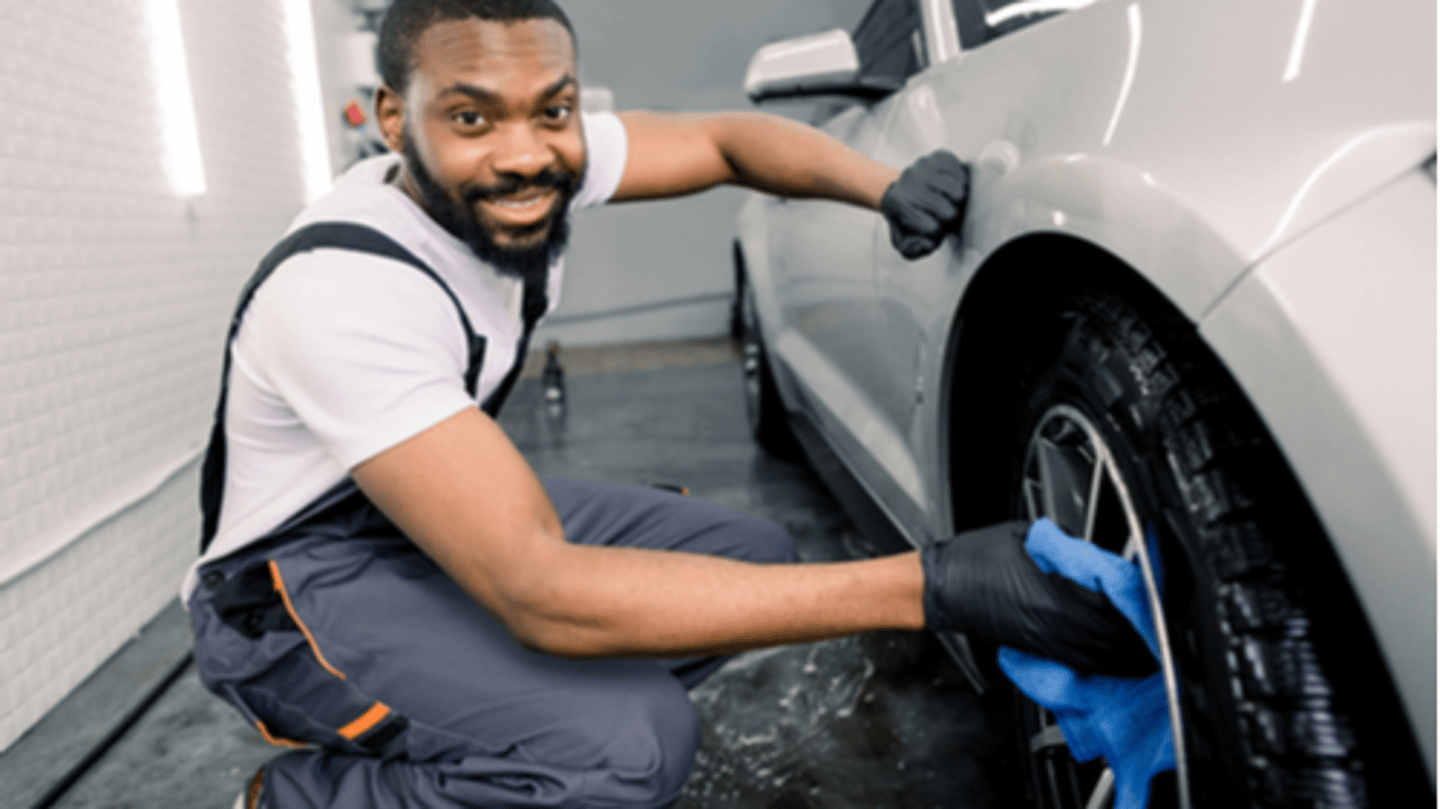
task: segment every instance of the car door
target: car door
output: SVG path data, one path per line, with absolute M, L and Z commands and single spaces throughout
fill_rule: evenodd
M 776 351 L 800 385 L 807 408 L 862 480 L 890 490 L 898 480 L 911 491 L 919 488 L 917 473 L 906 461 L 902 437 L 894 433 L 884 413 L 901 408 L 909 392 L 897 392 L 890 386 L 891 374 L 884 366 L 888 358 L 877 301 L 872 256 L 876 234 L 885 232 L 884 220 L 875 212 L 847 204 L 817 200 L 791 200 L 775 203 L 770 217 L 784 235 L 773 241 L 786 331 L 776 342 Z M 924 64 L 924 49 L 917 0 L 879 0 L 856 29 L 854 38 L 863 84 L 898 88 Z M 893 95 L 871 104 L 855 103 L 818 124 L 821 129 L 859 151 L 873 155 L 894 108 Z
M 950 25 L 952 41 L 957 37 L 963 53 L 918 75 L 891 99 L 893 109 L 874 155 L 883 162 L 903 166 L 937 149 L 949 149 L 971 166 L 972 188 L 967 224 L 982 213 L 988 187 L 995 182 L 997 166 L 1010 166 L 1037 141 L 1036 127 L 1023 112 L 1028 98 L 1057 82 L 1032 60 L 1012 58 L 1002 47 L 986 47 L 996 40 L 1094 0 L 945 0 L 952 14 L 926 14 L 925 25 Z M 937 406 L 946 342 L 964 285 L 977 269 L 981 259 L 964 239 L 953 237 L 935 254 L 908 262 L 892 248 L 887 233 L 876 233 L 872 247 L 877 316 L 883 353 L 879 366 L 888 376 L 884 383 L 893 393 L 882 412 L 893 430 L 904 437 L 908 460 L 928 485 L 918 498 L 892 506 L 892 514 L 912 510 L 910 521 L 932 533 L 948 531 L 948 514 L 940 513 L 949 496 L 939 488 L 948 484 L 941 470 L 939 418 L 918 419 L 927 402 Z M 986 395 L 982 380 L 966 380 L 958 395 Z M 942 38 L 932 31 L 927 34 L 931 41 Z

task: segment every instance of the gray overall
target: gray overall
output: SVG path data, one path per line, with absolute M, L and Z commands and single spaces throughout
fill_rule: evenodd
M 189 600 L 199 674 L 206 687 L 235 706 L 271 743 L 296 749 L 266 765 L 261 800 L 267 808 L 336 807 L 658 807 L 674 802 L 689 775 L 700 734 L 686 690 L 720 666 L 718 658 L 675 660 L 565 660 L 522 647 L 504 625 L 463 591 L 374 507 L 348 478 L 252 545 L 200 568 L 201 584 Z M 790 538 L 773 523 L 657 489 L 543 478 L 570 542 L 700 552 L 765 563 L 794 561 Z M 402 247 L 375 231 L 355 225 L 325 224 L 299 230 L 268 255 L 242 296 L 230 329 L 232 341 L 251 293 L 285 257 L 315 247 L 338 247 L 390 255 L 443 282 Z M 202 483 L 203 549 L 214 536 L 223 488 L 225 390 L 223 386 Z M 526 329 L 511 373 L 483 408 L 493 416 L 515 378 L 530 330 L 545 304 L 526 289 Z M 472 359 L 465 381 L 472 395 L 485 350 L 461 310 Z

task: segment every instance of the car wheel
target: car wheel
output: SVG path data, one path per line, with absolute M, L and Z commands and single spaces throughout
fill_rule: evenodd
M 1140 566 L 1156 621 L 1176 746 L 1177 771 L 1153 783 L 1151 806 L 1366 806 L 1366 774 L 1356 753 L 1355 734 L 1316 644 L 1295 548 L 1325 542 L 1279 454 L 1244 399 L 1199 345 L 1189 325 L 1162 313 L 1143 314 L 1111 292 L 1085 292 L 1062 303 L 1058 336 L 1028 375 L 1014 438 L 1011 512 L 1025 518 L 1049 517 L 1069 533 L 1129 558 Z M 1019 696 L 1017 701 L 1033 800 L 1043 807 L 1110 807 L 1114 778 L 1102 763 L 1076 764 L 1049 712 Z
M 740 313 L 740 339 L 745 403 L 752 435 L 763 450 L 775 457 L 793 461 L 800 457 L 799 445 L 789 425 L 785 409 L 779 395 L 763 342 L 753 287 L 742 271 L 738 276 L 738 297 Z

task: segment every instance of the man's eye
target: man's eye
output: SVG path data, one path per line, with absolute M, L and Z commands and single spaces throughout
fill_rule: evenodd
M 485 119 L 482 115 L 474 111 L 463 111 L 453 114 L 452 119 L 464 126 L 469 127 L 479 126 L 484 123 Z
M 556 105 L 549 107 L 545 110 L 545 116 L 548 121 L 555 122 L 559 122 L 567 120 L 570 116 L 573 110 L 572 105 Z

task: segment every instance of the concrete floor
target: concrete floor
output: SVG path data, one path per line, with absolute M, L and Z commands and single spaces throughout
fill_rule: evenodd
M 1020 766 L 1009 724 L 1009 694 L 976 695 L 932 635 L 877 633 L 740 655 L 691 694 L 704 728 L 704 741 L 692 779 L 678 805 L 682 809 L 797 809 L 827 807 L 1000 807 L 1020 804 Z M 748 438 L 737 359 L 728 341 L 565 351 L 567 403 L 563 416 L 547 410 L 535 378 L 520 381 L 501 422 L 534 467 L 541 473 L 633 483 L 683 485 L 692 496 L 771 518 L 789 530 L 806 562 L 876 554 L 880 544 L 860 534 L 810 468 L 765 457 Z M 59 807 L 172 807 L 226 809 L 257 766 L 277 754 L 237 713 L 202 689 L 191 667 L 185 667 L 127 733 L 51 805 Z M 31 807 L 155 684 L 182 663 L 189 646 L 183 614 L 175 604 L 0 759 L 0 807 Z

